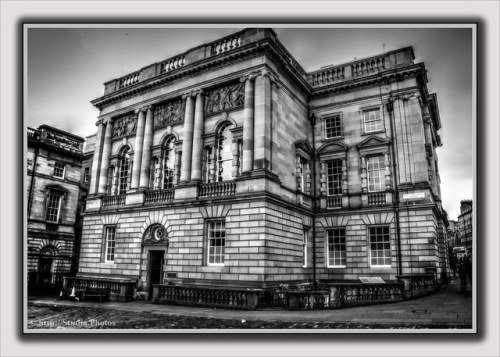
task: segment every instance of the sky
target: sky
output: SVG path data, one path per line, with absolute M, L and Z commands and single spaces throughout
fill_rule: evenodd
M 140 26 L 85 28 L 50 27 L 43 28 L 28 28 L 25 56 L 25 125 L 35 128 L 47 124 L 84 137 L 95 133 L 98 111 L 89 102 L 103 95 L 103 83 L 139 69 L 149 64 L 163 60 L 206 42 L 210 42 L 239 30 L 241 28 L 156 28 Z M 437 148 L 443 205 L 450 219 L 457 219 L 461 199 L 473 199 L 475 111 L 472 104 L 473 90 L 473 36 L 471 28 L 415 27 L 362 27 L 341 25 L 345 27 L 312 28 L 274 27 L 279 39 L 306 71 L 312 71 L 328 65 L 339 64 L 408 46 L 413 46 L 416 63 L 424 62 L 428 72 L 428 92 L 437 94 L 442 125 L 440 133 L 444 146 Z

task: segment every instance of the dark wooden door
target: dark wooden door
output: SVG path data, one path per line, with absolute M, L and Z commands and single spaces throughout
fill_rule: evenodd
M 163 259 L 164 251 L 150 251 L 149 254 L 149 299 L 151 299 L 153 290 L 152 287 L 153 284 L 158 284 L 162 282 L 163 268 Z

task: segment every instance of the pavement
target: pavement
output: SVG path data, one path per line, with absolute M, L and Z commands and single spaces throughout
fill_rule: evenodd
M 285 310 L 228 310 L 217 308 L 211 308 L 165 305 L 159 305 L 143 301 L 134 301 L 126 303 L 104 302 L 105 303 L 62 300 L 55 298 L 35 296 L 31 296 L 27 299 L 30 305 L 42 305 L 76 307 L 87 307 L 120 311 L 169 315 L 173 316 L 194 317 L 202 317 L 216 319 L 243 320 L 254 321 L 309 322 L 322 323 L 373 324 L 387 328 L 391 326 L 439 326 L 439 328 L 473 328 L 473 308 L 472 289 L 469 283 L 465 292 L 460 292 L 460 279 L 456 278 L 448 284 L 442 286 L 439 291 L 431 295 L 411 300 L 394 303 L 326 310 L 289 311 Z

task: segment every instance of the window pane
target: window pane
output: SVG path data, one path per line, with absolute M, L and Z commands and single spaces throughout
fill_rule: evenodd
M 390 233 L 388 225 L 381 227 L 369 227 L 369 233 L 371 264 L 374 266 L 391 265 Z
M 115 237 L 115 227 L 106 227 L 106 249 L 105 256 L 106 254 L 105 260 L 108 261 L 114 261 L 115 257 L 115 242 L 116 244 Z
M 344 227 L 339 229 L 332 229 L 327 231 L 328 261 L 328 266 L 346 266 L 346 252 L 345 235 L 345 231 Z
M 129 164 L 129 159 L 128 148 L 122 153 L 122 157 L 120 161 L 119 174 L 119 194 L 125 194 L 128 189 L 129 175 L 129 171 L 130 169 Z
M 224 264 L 225 232 L 225 221 L 213 221 L 208 223 L 208 234 L 207 238 L 208 252 L 208 258 L 207 260 L 208 264 Z
M 367 132 L 378 131 L 383 130 L 382 119 L 380 114 L 380 110 L 377 108 L 378 109 L 373 109 L 365 111 L 364 110 L 363 116 L 364 120 L 365 132 Z
M 338 137 L 342 135 L 341 126 L 341 120 L 340 116 L 333 116 L 335 117 L 331 117 L 325 118 L 325 122 L 326 138 L 331 138 Z
M 65 165 L 56 162 L 54 166 L 54 170 L 53 175 L 57 177 L 63 178 L 64 177 L 64 173 Z
M 46 220 L 52 222 L 58 222 L 60 208 L 61 196 L 62 195 L 55 193 L 52 192 L 48 194 L 47 203 Z
M 367 164 L 368 178 L 368 192 L 384 191 L 385 187 L 385 165 L 383 156 L 374 156 L 368 158 Z
M 327 162 L 327 192 L 328 196 L 337 195 L 342 194 L 342 160 L 335 160 L 333 161 Z

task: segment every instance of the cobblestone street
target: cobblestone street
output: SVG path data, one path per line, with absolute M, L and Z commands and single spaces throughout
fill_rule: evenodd
M 271 310 L 245 311 L 178 306 L 156 305 L 147 302 L 109 303 L 76 302 L 45 298 L 33 298 L 29 300 L 27 329 L 155 329 L 319 329 L 472 329 L 472 295 L 470 289 L 464 293 L 459 292 L 460 282 L 457 278 L 435 294 L 418 299 L 390 304 L 357 307 L 333 310 L 297 311 Z

